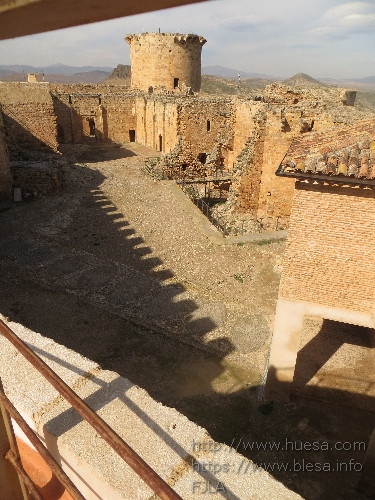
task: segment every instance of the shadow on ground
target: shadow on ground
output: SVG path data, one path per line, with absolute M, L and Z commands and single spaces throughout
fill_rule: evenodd
M 0 312 L 9 318 L 99 363 L 103 369 L 112 370 L 147 390 L 153 398 L 180 411 L 191 420 L 206 428 L 214 440 L 226 443 L 258 464 L 267 468 L 272 475 L 307 500 L 344 500 L 365 498 L 354 490 L 360 473 L 343 465 L 337 472 L 304 471 L 302 464 L 307 462 L 336 464 L 361 463 L 364 457 L 364 448 L 349 451 L 335 450 L 335 442 L 368 442 L 375 420 L 373 413 L 316 401 L 295 401 L 287 404 L 259 401 L 260 386 L 245 383 L 240 390 L 234 390 L 226 383 L 227 369 L 224 358 L 235 349 L 229 337 L 207 342 L 204 337 L 217 326 L 213 318 L 196 316 L 197 304 L 184 298 L 185 287 L 177 281 L 172 270 L 159 268 L 163 263 L 121 213 L 105 195 L 101 188 L 104 177 L 99 171 L 71 163 L 65 170 L 66 181 L 63 195 L 43 199 L 0 213 L 0 229 L 2 236 L 0 252 L 1 283 Z M 95 161 L 106 160 L 114 154 L 102 145 L 80 157 L 80 161 Z M 301 449 L 304 443 L 327 442 L 329 450 Z M 346 397 L 338 391 L 324 389 L 323 401 Z M 114 157 L 125 158 L 134 156 L 133 152 L 121 148 Z M 162 332 L 163 318 L 168 318 L 174 329 Z M 135 320 L 141 307 L 144 312 L 144 325 Z M 305 385 L 314 374 L 311 370 L 304 380 Z M 158 324 L 159 328 L 146 328 L 146 324 Z M 320 399 L 319 390 L 315 388 L 314 397 Z M 283 469 L 285 462 L 289 464 L 287 472 Z

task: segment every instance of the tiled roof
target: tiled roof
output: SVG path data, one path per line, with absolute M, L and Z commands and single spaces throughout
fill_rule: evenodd
M 375 184 L 375 119 L 358 122 L 357 124 L 338 129 L 330 129 L 323 132 L 310 133 L 294 139 L 276 174 L 282 176 L 300 178 L 314 178 L 336 183 L 341 182 L 353 184 Z

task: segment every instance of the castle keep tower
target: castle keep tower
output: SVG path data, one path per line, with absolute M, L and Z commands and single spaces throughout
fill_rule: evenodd
M 206 41 L 203 37 L 192 34 L 164 33 L 145 33 L 141 34 L 130 34 L 125 37 L 126 42 L 130 44 L 131 68 L 131 86 L 148 92 L 150 87 L 163 86 L 168 90 L 180 89 L 183 84 L 191 88 L 195 92 L 199 92 L 201 83 L 201 53 L 202 47 Z

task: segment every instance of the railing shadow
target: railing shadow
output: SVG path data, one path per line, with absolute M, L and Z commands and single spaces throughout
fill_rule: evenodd
M 260 447 L 245 448 L 241 443 L 281 442 L 286 439 L 305 442 L 324 439 L 346 441 L 350 435 L 356 440 L 366 439 L 370 434 L 374 423 L 372 414 L 351 409 L 338 410 L 334 405 L 310 402 L 297 404 L 259 403 L 256 397 L 258 387 L 250 387 L 227 394 L 216 392 L 213 381 L 224 373 L 223 360 L 234 348 L 230 337 L 207 342 L 205 336 L 216 327 L 215 321 L 207 316 L 195 319 L 198 304 L 184 296 L 187 288 L 176 280 L 173 270 L 160 268 L 163 264 L 122 212 L 107 197 L 101 186 L 105 177 L 98 171 L 72 163 L 67 167 L 64 196 L 41 200 L 1 215 L 0 224 L 2 243 L 0 248 L 1 286 L 7 292 L 0 295 L 0 313 L 99 363 L 105 369 L 112 370 L 144 388 L 157 400 L 180 411 L 191 420 L 206 428 L 214 440 L 234 446 L 242 439 L 237 450 L 258 464 L 289 461 L 293 457 L 299 460 L 302 453 L 291 455 Z M 340 499 L 358 498 L 353 488 L 358 477 L 354 474 L 337 474 L 334 480 L 316 470 L 313 474 L 307 471 L 296 474 L 292 471 L 272 470 L 271 474 L 287 486 L 303 495 L 306 500 L 330 500 L 339 490 Z M 322 454 L 316 453 L 310 460 L 322 461 Z M 331 399 L 338 392 L 335 388 L 331 393 Z M 92 152 L 100 162 L 100 154 Z M 353 418 L 358 424 L 353 430 Z

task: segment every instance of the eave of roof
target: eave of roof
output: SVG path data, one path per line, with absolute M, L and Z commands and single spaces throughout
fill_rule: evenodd
M 361 122 L 339 129 L 331 129 L 326 131 L 307 134 L 294 139 L 276 172 L 277 176 L 307 180 L 322 181 L 333 184 L 352 185 L 366 185 L 371 186 L 375 185 L 375 119 Z

